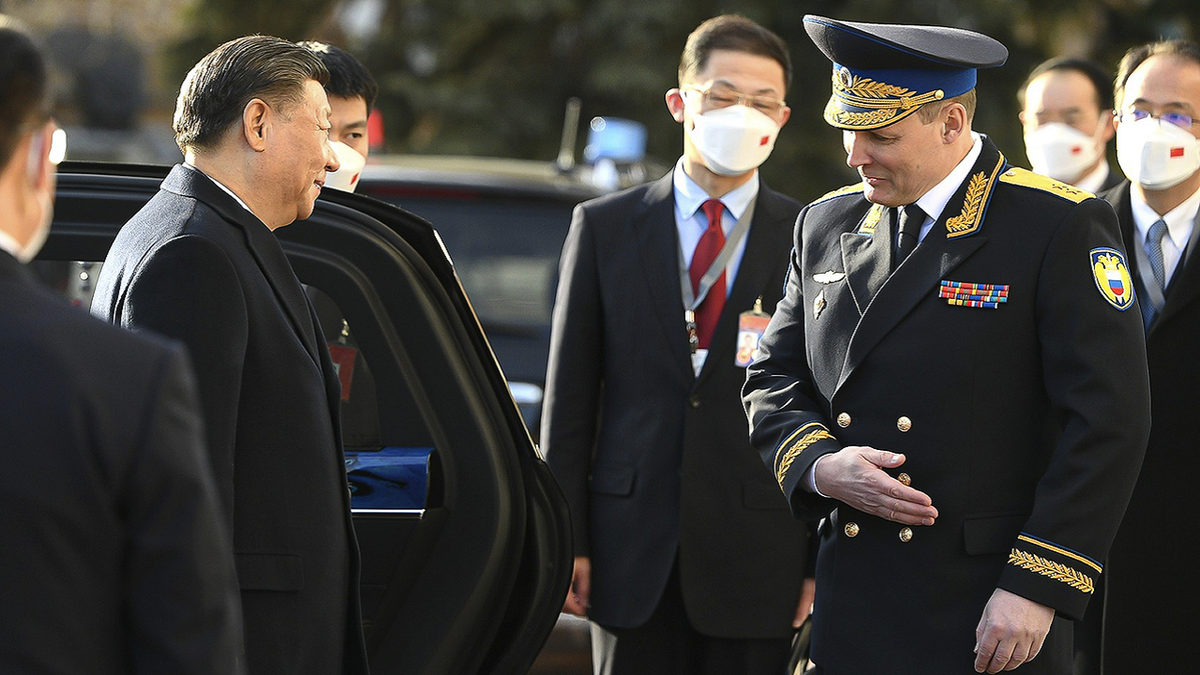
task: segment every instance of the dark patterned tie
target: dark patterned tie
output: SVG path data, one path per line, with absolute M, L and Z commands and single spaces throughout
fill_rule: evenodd
M 709 223 L 696 246 L 689 270 L 689 275 L 694 293 L 698 293 L 700 280 L 712 265 L 725 243 L 725 237 L 721 226 L 723 206 L 719 200 L 710 199 L 701 204 Z M 699 348 L 708 349 L 718 320 L 726 299 L 726 276 L 723 270 L 696 311 L 695 318 Z
M 1158 219 L 1149 229 L 1146 239 L 1146 250 L 1152 273 L 1160 291 L 1165 291 L 1166 281 L 1164 256 L 1162 249 L 1162 240 L 1167 230 L 1167 225 L 1164 220 Z M 1148 328 L 1162 308 L 1161 306 L 1155 306 L 1148 296 L 1143 299 L 1142 309 L 1144 325 Z
M 918 205 L 914 203 L 907 206 L 899 213 L 897 244 L 895 264 L 898 267 L 918 245 L 920 229 L 925 219 L 925 215 Z

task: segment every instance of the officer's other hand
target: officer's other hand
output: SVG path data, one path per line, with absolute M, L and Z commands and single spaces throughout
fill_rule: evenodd
M 985 608 L 976 632 L 977 637 L 975 667 L 976 672 L 994 674 L 1002 671 L 1010 671 L 1031 660 L 1038 654 L 1048 633 L 1055 613 L 1053 609 L 1001 589 L 996 589 Z
M 588 608 L 590 604 L 590 557 L 574 557 L 574 565 L 571 584 L 563 606 L 563 612 L 586 618 Z
M 815 598 L 815 578 L 805 578 L 803 584 L 802 591 L 793 624 L 793 628 L 800 628 L 811 612 Z
M 905 460 L 904 455 L 879 450 L 863 446 L 848 446 L 823 458 L 815 465 L 814 476 L 817 488 L 821 493 L 838 500 L 860 511 L 895 522 L 910 525 L 933 525 L 938 513 L 928 495 L 905 485 L 882 470 L 899 467 Z

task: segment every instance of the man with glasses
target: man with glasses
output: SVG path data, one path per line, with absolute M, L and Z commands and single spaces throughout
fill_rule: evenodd
M 575 572 L 565 611 L 592 619 L 594 665 L 598 673 L 774 674 L 784 672 L 792 629 L 808 614 L 812 585 L 804 583 L 808 532 L 788 514 L 786 504 L 749 446 L 738 394 L 758 338 L 781 293 L 792 227 L 800 204 L 765 187 L 758 174 L 790 112 L 784 101 L 791 68 L 786 46 L 775 34 L 740 16 L 719 16 L 703 23 L 688 37 L 678 73 L 679 85 L 666 93 L 668 111 L 683 128 L 684 152 L 673 171 L 661 180 L 578 205 L 562 254 L 560 283 L 554 312 L 542 441 L 548 462 L 571 504 L 574 530 Z
M 198 403 L 185 353 L 179 346 L 121 331 L 96 320 L 38 284 L 25 266 L 40 250 L 50 226 L 55 188 L 55 165 L 63 156 L 63 136 L 48 119 L 49 83 L 44 57 L 24 30 L 0 14 L 0 446 L 5 470 L 0 476 L 0 565 L 0 673 L 123 675 L 233 675 L 240 672 L 241 634 L 232 558 L 204 448 Z
M 1200 537 L 1180 533 L 1175 526 L 1191 509 L 1195 487 L 1184 461 L 1186 452 L 1195 448 L 1195 418 L 1200 406 L 1200 361 L 1194 346 L 1200 332 L 1200 260 L 1196 259 L 1200 200 L 1200 45 L 1185 41 L 1166 41 L 1135 47 L 1120 61 L 1116 83 L 1118 107 L 1117 134 L 1118 161 L 1130 180 L 1103 195 L 1115 208 L 1129 256 L 1146 329 L 1153 421 L 1149 444 L 1133 496 L 1112 548 L 1103 621 L 1103 672 L 1177 672 L 1193 659 L 1191 617 L 1200 598 L 1190 585 L 1177 580 L 1188 579 L 1200 554 Z

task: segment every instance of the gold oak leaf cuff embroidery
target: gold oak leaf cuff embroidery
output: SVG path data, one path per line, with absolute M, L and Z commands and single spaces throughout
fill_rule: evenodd
M 776 474 L 777 481 L 782 489 L 788 471 L 795 460 L 803 451 L 818 441 L 825 439 L 833 439 L 834 437 L 827 429 L 819 428 L 805 434 L 789 448 L 780 461 Z
M 1073 588 L 1087 594 L 1092 594 L 1094 590 L 1094 582 L 1092 578 L 1070 567 L 1015 548 L 1012 548 L 1008 562 L 1018 567 L 1067 584 Z

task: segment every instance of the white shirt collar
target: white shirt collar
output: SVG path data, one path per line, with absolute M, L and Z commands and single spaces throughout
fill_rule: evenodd
M 196 171 L 210 180 L 218 187 L 232 197 L 244 209 L 257 217 L 247 204 L 230 189 L 219 181 L 188 162 L 184 162 L 184 166 Z
M 1102 188 L 1110 173 L 1110 168 L 1107 160 L 1102 159 L 1097 168 L 1086 175 L 1077 180 L 1074 185 L 1077 189 L 1094 194 L 1098 193 Z
M 673 184 L 677 212 L 683 221 L 690 219 L 707 199 L 712 197 L 688 175 L 683 168 L 684 160 L 682 156 L 677 162 L 673 174 Z M 753 176 L 745 183 L 719 198 L 727 212 L 733 216 L 734 221 L 739 220 L 754 199 L 759 188 L 759 171 L 754 170 Z
M 13 237 L 3 230 L 0 230 L 0 248 L 7 252 L 19 260 L 21 259 L 20 254 L 23 248 Z
M 982 136 L 978 133 L 971 131 L 973 143 L 970 151 L 966 155 L 945 178 L 919 198 L 916 203 L 932 222 L 937 222 L 949 201 L 965 181 L 968 175 L 978 159 L 982 150 Z
M 1167 234 L 1177 249 L 1184 250 L 1192 233 L 1193 225 L 1200 206 L 1200 190 L 1197 190 L 1182 203 L 1161 217 L 1167 224 Z M 1150 228 L 1160 217 L 1157 213 L 1138 196 L 1136 191 L 1130 189 L 1131 209 L 1139 241 L 1145 241 Z

